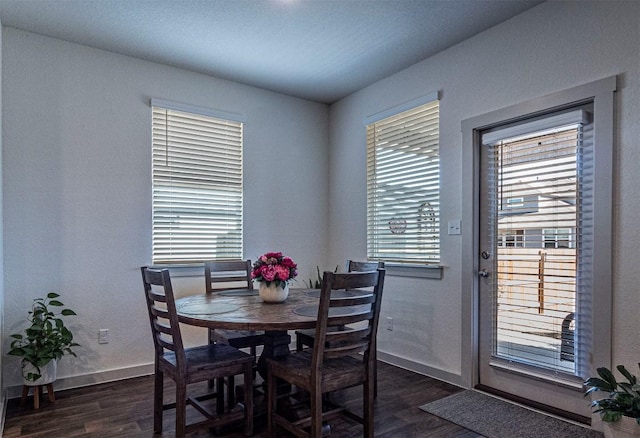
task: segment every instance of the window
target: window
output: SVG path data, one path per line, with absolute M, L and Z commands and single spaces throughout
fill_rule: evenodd
M 418 100 L 369 118 L 366 125 L 367 137 L 367 251 L 369 260 L 382 260 L 401 263 L 438 263 L 440 258 L 439 179 L 439 103 L 436 96 L 426 96 Z
M 572 233 L 571 229 L 543 229 L 543 243 L 545 248 L 573 248 L 572 241 Z
M 507 208 L 520 208 L 524 206 L 524 198 L 522 197 L 516 197 L 518 198 L 513 198 L 507 199 Z
M 495 287 L 499 293 L 495 299 L 494 357 L 507 360 L 511 367 L 515 363 L 542 368 L 555 378 L 564 373 L 581 378 L 589 359 L 582 352 L 568 361 L 562 360 L 561 341 L 562 325 L 569 315 L 576 318 L 579 337 L 590 336 L 591 314 L 582 310 L 586 306 L 591 309 L 592 292 L 584 283 L 581 277 L 590 266 L 592 253 L 593 231 L 591 225 L 593 198 L 593 125 L 591 121 L 594 108 L 588 102 L 509 127 L 492 130 L 482 136 L 483 149 L 487 156 L 487 179 L 491 180 L 488 203 L 495 206 L 497 221 L 489 217 L 486 222 L 494 224 L 492 232 L 497 240 Z M 509 206 L 524 206 L 526 198 L 534 195 L 538 198 L 537 209 L 523 209 L 519 214 L 499 215 L 500 199 L 506 199 Z M 522 234 L 530 238 L 535 245 L 523 245 Z M 502 236 L 506 236 L 506 244 L 501 248 Z M 577 356 L 580 363 L 573 362 Z
M 153 99 L 152 103 L 152 152 L 153 264 L 180 264 L 200 262 L 206 259 L 221 259 L 242 258 L 243 247 L 242 236 L 242 208 L 243 202 L 242 165 L 243 123 L 239 121 L 216 117 L 210 110 L 183 106 Z
M 502 232 L 498 238 L 497 246 L 505 247 L 524 247 L 524 230 L 509 230 L 509 232 Z

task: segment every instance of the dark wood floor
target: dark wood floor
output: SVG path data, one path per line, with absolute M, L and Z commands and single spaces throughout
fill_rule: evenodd
M 153 380 L 150 376 L 76 389 L 56 392 L 56 403 L 50 403 L 45 395 L 39 411 L 33 411 L 31 397 L 25 406 L 21 407 L 18 399 L 9 400 L 3 434 L 5 438 L 26 437 L 152 437 L 152 408 Z M 460 391 L 457 387 L 380 362 L 379 369 L 379 391 L 375 409 L 375 435 L 379 437 L 448 437 L 467 438 L 478 437 L 477 434 L 422 411 L 418 407 L 423 404 Z M 362 426 L 349 418 L 344 417 L 331 422 L 331 437 L 346 438 L 362 436 Z M 335 401 L 345 404 L 357 412 L 361 412 L 361 389 L 352 388 L 335 396 Z M 164 431 L 162 437 L 173 437 L 175 415 L 167 410 L 164 417 Z M 257 419 L 255 437 L 265 437 L 264 420 Z M 243 436 L 241 430 L 224 432 L 225 437 L 238 438 Z M 195 437 L 216 436 L 213 432 L 205 431 L 189 435 Z M 173 392 L 172 385 L 166 385 L 165 396 L 168 400 Z

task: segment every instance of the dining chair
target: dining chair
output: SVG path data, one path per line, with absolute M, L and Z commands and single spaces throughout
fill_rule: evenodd
M 288 355 L 268 360 L 267 392 L 268 396 L 268 436 L 276 437 L 276 426 L 280 426 L 296 436 L 321 438 L 323 421 L 327 421 L 344 411 L 364 425 L 364 437 L 373 437 L 374 367 L 376 338 L 385 274 L 384 268 L 373 272 L 355 272 L 339 274 L 324 272 L 313 348 L 293 352 Z M 309 394 L 310 417 L 292 421 L 285 413 L 280 414 L 277 409 L 278 394 L 277 380 L 282 380 Z M 342 408 L 327 404 L 328 410 L 323 411 L 324 394 L 357 385 L 363 385 L 363 417 Z M 341 290 L 354 289 L 355 295 L 332 297 L 331 290 Z M 332 332 L 331 327 L 346 326 L 344 330 Z M 370 289 L 357 291 L 362 288 Z
M 375 262 L 367 262 L 348 260 L 347 263 L 347 272 L 366 272 L 375 271 L 378 269 L 384 269 L 385 266 L 383 261 Z M 314 344 L 315 336 L 315 331 L 311 329 L 306 330 L 298 330 L 295 332 L 296 342 L 296 347 L 297 351 L 302 351 L 305 346 L 312 348 Z M 374 397 L 377 397 L 377 347 L 373 352 L 375 360 L 374 365 L 375 369 L 374 370 L 375 379 L 374 388 Z M 343 330 L 345 327 L 334 327 L 333 330 Z
M 254 289 L 251 277 L 252 264 L 250 259 L 245 260 L 228 260 L 224 261 L 210 260 L 204 262 L 205 282 L 205 289 L 207 294 L 216 293 L 223 291 L 253 291 Z M 264 331 L 209 329 L 208 338 L 209 343 L 228 345 L 240 349 L 248 348 L 255 360 L 257 353 L 257 347 L 264 344 Z M 228 404 L 234 404 L 235 396 L 234 376 L 227 378 L 229 387 L 228 396 Z
M 252 392 L 253 376 L 253 356 L 230 346 L 210 344 L 184 349 L 169 271 L 142 267 L 141 269 L 147 306 L 155 349 L 154 372 L 154 432 L 158 433 L 162 431 L 163 410 L 175 408 L 176 416 L 175 436 L 181 437 L 195 429 L 216 427 L 239 421 L 244 419 L 244 435 L 249 436 L 253 434 L 253 396 Z M 239 374 L 244 375 L 244 408 L 240 410 L 232 406 L 224 407 L 223 385 L 218 385 L 216 394 L 207 394 L 195 397 L 187 395 L 187 384 L 219 379 Z M 164 375 L 174 380 L 176 390 L 175 403 L 165 404 L 163 399 Z M 186 412 L 187 404 L 191 406 L 206 418 L 187 425 Z M 215 413 L 202 402 L 215 396 L 217 398 Z

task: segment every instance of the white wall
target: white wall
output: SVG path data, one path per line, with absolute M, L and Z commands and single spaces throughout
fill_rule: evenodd
M 331 107 L 330 170 L 330 261 L 366 257 L 365 211 L 366 207 L 366 141 L 363 120 L 367 116 L 437 90 L 442 92 L 440 111 L 441 165 L 441 223 L 463 217 L 468 207 L 462 204 L 461 144 L 461 120 L 554 92 L 613 75 L 618 75 L 614 201 L 613 362 L 626 364 L 635 370 L 640 354 L 640 302 L 638 298 L 640 242 L 637 226 L 640 215 L 639 177 L 640 99 L 640 3 L 633 1 L 601 2 L 546 2 L 512 19 L 343 99 Z M 445 267 L 443 280 L 423 280 L 387 277 L 381 319 L 389 316 L 394 319 L 394 331 L 379 330 L 378 346 L 383 358 L 464 386 L 471 383 L 469 351 L 462 351 L 462 345 L 470 345 L 470 333 L 461 332 L 462 304 L 472 291 L 462 290 L 461 276 L 474 274 L 461 266 L 462 241 L 472 237 L 464 223 L 462 237 L 442 234 L 442 263 Z
M 126 376 L 149 370 L 153 357 L 149 323 L 144 304 L 139 266 L 151 263 L 151 120 L 149 99 L 153 97 L 243 114 L 246 120 L 244 133 L 245 155 L 245 257 L 254 259 L 267 250 L 281 250 L 299 263 L 302 278 L 308 277 L 316 264 L 323 264 L 326 251 L 328 176 L 328 107 L 323 105 L 10 28 L 4 28 L 3 43 L 4 172 L 5 332 L 21 329 L 32 299 L 53 290 L 62 294 L 61 300 L 80 315 L 68 319 L 81 346 L 77 351 L 79 358 L 65 357 L 59 365 L 60 387 Z M 175 278 L 178 295 L 203 291 L 203 279 Z M 5 386 L 19 384 L 15 358 L 5 358 Z M 98 328 L 110 329 L 110 344 L 98 345 Z M 204 340 L 204 330 L 195 329 Z

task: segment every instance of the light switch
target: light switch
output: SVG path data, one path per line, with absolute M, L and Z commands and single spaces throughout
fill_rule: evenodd
M 456 220 L 452 220 L 448 222 L 448 235 L 460 235 L 461 233 L 461 221 L 462 220 L 458 219 Z

